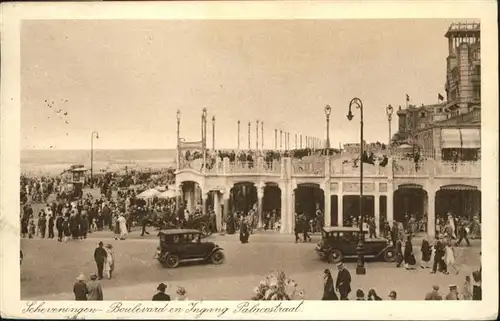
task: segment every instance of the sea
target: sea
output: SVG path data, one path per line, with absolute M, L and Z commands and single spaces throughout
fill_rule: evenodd
M 109 170 L 120 170 L 126 167 L 130 169 L 139 168 L 152 168 L 157 169 L 174 167 L 176 160 L 176 149 L 129 149 L 125 150 L 109 149 L 95 149 L 93 165 L 95 172 Z M 21 150 L 21 173 L 34 175 L 43 174 L 51 175 L 60 173 L 73 165 L 83 165 L 90 169 L 90 150 L 73 150 L 40 149 L 36 150 Z

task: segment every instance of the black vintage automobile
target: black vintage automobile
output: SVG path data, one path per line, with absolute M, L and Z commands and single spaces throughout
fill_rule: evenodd
M 180 263 L 199 261 L 204 261 L 219 265 L 223 263 L 225 258 L 222 248 L 215 244 L 216 243 L 206 241 L 202 232 L 192 229 L 169 229 L 171 230 L 160 231 L 158 234 L 160 241 L 160 245 L 155 256 L 164 267 L 170 268 L 174 268 L 178 267 Z
M 359 228 L 353 227 L 324 227 L 322 231 L 322 240 L 317 244 L 316 251 L 320 258 L 332 263 L 337 263 L 342 261 L 346 257 L 356 257 L 357 253 L 356 249 L 359 238 Z M 388 240 L 381 238 L 365 238 L 364 247 L 364 257 L 369 258 L 382 259 L 387 262 L 393 262 L 395 259 L 395 250 L 390 244 Z

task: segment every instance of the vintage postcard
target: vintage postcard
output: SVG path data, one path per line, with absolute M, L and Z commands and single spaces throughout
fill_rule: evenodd
M 1 210 L 0 310 L 2 318 L 51 319 L 344 319 L 438 319 L 471 320 L 496 318 L 498 307 L 498 49 L 495 1 L 443 1 L 287 2 L 248 1 L 242 2 L 2 3 L 0 192 Z M 376 304 L 353 301 L 381 301 Z

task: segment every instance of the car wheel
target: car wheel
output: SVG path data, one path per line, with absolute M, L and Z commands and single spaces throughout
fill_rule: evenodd
M 329 252 L 329 256 L 328 258 L 330 263 L 338 263 L 342 261 L 343 257 L 342 253 L 340 250 L 334 249 Z
M 180 259 L 178 255 L 169 254 L 165 259 L 164 264 L 165 267 L 170 268 L 175 268 L 179 265 Z
M 218 265 L 223 263 L 225 258 L 224 254 L 222 251 L 218 250 L 211 255 L 211 262 L 214 264 Z
M 394 262 L 395 260 L 395 253 L 393 249 L 388 249 L 384 252 L 383 257 L 385 262 Z

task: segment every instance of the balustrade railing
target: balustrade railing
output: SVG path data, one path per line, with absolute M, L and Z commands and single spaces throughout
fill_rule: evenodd
M 311 161 L 293 160 L 289 163 L 278 161 L 266 162 L 262 159 L 254 161 L 237 162 L 230 162 L 226 159 L 225 161 L 217 162 L 212 165 L 207 166 L 204 170 L 205 174 L 230 174 L 263 173 L 282 174 L 283 166 L 291 165 L 291 173 L 287 174 L 292 176 L 296 175 L 301 176 L 325 176 L 327 169 L 327 165 L 329 168 L 330 177 L 343 176 L 358 176 L 360 171 L 360 163 L 356 163 L 339 161 L 335 162 Z M 395 158 L 391 163 L 381 167 L 379 163 L 373 164 L 364 163 L 364 167 L 363 174 L 369 176 L 377 176 L 386 177 L 391 175 L 391 164 L 393 176 L 449 176 L 480 177 L 481 173 L 481 165 L 480 161 L 470 162 L 437 162 L 432 159 L 416 162 L 410 159 L 399 159 Z M 194 161 L 192 162 L 183 162 L 180 169 L 191 169 L 196 171 L 203 172 L 203 162 Z

